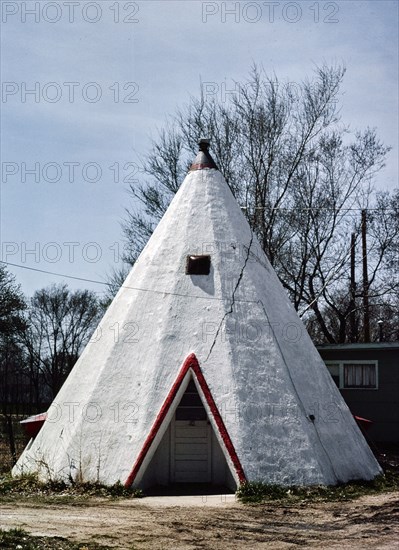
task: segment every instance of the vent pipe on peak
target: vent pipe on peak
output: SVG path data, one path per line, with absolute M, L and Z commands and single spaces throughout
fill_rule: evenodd
M 201 139 L 199 142 L 199 151 L 193 163 L 190 168 L 190 171 L 193 171 L 207 169 L 214 169 L 219 170 L 209 151 L 210 141 L 209 139 Z

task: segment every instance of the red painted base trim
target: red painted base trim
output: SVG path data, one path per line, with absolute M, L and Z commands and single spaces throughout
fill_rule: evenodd
M 244 483 L 246 479 L 243 469 L 225 425 L 198 362 L 195 354 L 190 354 L 184 362 L 182 367 L 169 393 L 164 402 L 150 431 L 138 456 L 132 470 L 125 483 L 126 487 L 130 486 L 134 481 L 153 442 L 166 416 L 189 369 L 191 368 L 201 388 L 227 451 L 236 471 L 240 483 Z

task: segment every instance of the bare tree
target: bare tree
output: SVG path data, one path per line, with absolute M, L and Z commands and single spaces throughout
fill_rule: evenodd
M 13 425 L 13 417 L 23 397 L 24 367 L 24 357 L 18 342 L 18 335 L 25 327 L 23 312 L 26 307 L 25 300 L 20 288 L 15 282 L 15 278 L 6 270 L 4 266 L 0 265 L 0 392 L 1 416 L 4 431 L 7 435 L 11 459 L 16 462 L 16 449 Z
M 301 316 L 309 323 L 316 323 L 321 340 L 332 342 L 345 341 L 348 337 L 348 317 L 352 308 L 347 302 L 351 244 L 347 237 L 353 232 L 359 235 L 359 225 L 356 217 L 359 209 L 375 207 L 379 213 L 379 223 L 383 224 L 383 198 L 373 195 L 372 179 L 383 166 L 388 148 L 379 141 L 375 130 L 369 128 L 353 134 L 341 123 L 339 110 L 340 88 L 346 71 L 342 66 L 323 66 L 316 68 L 312 79 L 305 79 L 294 87 L 268 75 L 254 65 L 247 82 L 236 86 L 237 94 L 228 102 L 201 93 L 200 98 L 191 98 L 189 104 L 176 112 L 154 142 L 143 167 L 146 178 L 136 186 L 130 186 L 130 193 L 140 205 L 136 210 L 128 210 L 123 229 L 127 244 L 126 262 L 133 263 L 157 224 L 183 180 L 201 137 L 209 137 L 212 141 L 212 154 L 232 191 L 245 213 L 263 248 Z M 389 296 L 392 287 L 376 284 L 382 267 L 393 254 L 395 236 L 392 231 L 385 231 L 379 244 L 370 219 L 370 253 L 373 259 L 368 287 L 371 292 Z M 334 324 L 326 318 L 335 315 Z
M 24 323 L 22 313 L 26 306 L 25 299 L 19 285 L 16 284 L 15 279 L 6 269 L 5 266 L 0 264 L 0 337 L 2 338 L 6 335 L 10 336 L 17 331 L 20 330 Z
M 342 342 L 348 341 L 353 342 L 363 340 L 365 318 L 364 303 L 364 292 L 367 291 L 368 303 L 368 320 L 372 341 L 385 340 L 399 340 L 398 325 L 399 283 L 398 274 L 399 220 L 399 189 L 391 193 L 377 193 L 372 203 L 367 196 L 366 208 L 361 211 L 366 213 L 367 223 L 364 227 L 366 236 L 366 245 L 364 249 L 361 237 L 363 216 L 357 210 L 353 224 L 353 240 L 349 244 L 349 234 L 342 236 L 341 243 L 347 243 L 343 250 L 353 246 L 356 252 L 354 266 L 355 287 L 353 297 L 349 272 L 350 254 L 344 255 L 341 273 L 334 284 L 324 290 L 321 295 L 324 300 L 320 299 L 321 316 L 326 326 L 314 322 L 317 316 L 308 318 L 310 332 L 317 341 Z M 367 278 L 364 282 L 364 254 L 367 254 Z M 354 331 L 349 329 L 350 317 L 356 326 Z
M 84 345 L 90 337 L 98 321 L 101 310 L 98 299 L 94 293 L 86 290 L 70 291 L 65 284 L 52 286 L 36 291 L 31 301 L 28 311 L 29 324 L 23 335 L 23 342 L 34 374 L 38 375 L 49 387 L 54 398 L 77 359 Z
M 107 287 L 100 301 L 100 307 L 104 313 L 111 303 L 116 294 L 123 284 L 129 272 L 132 264 L 128 261 L 122 264 L 119 268 L 113 270 L 108 277 Z

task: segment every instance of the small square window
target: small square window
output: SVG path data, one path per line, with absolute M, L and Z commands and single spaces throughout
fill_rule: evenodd
M 208 275 L 210 272 L 211 259 L 210 255 L 188 255 L 186 262 L 186 274 L 193 275 Z

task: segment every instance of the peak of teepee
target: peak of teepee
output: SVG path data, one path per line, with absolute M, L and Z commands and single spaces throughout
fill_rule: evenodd
M 210 139 L 201 139 L 199 142 L 199 151 L 193 163 L 190 168 L 190 171 L 202 170 L 205 169 L 214 169 L 219 170 L 209 151 L 210 143 Z

